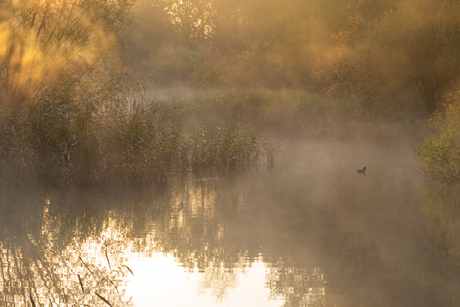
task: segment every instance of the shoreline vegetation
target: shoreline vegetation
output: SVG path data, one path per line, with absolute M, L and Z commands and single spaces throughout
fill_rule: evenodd
M 5 1 L 0 4 L 0 183 L 17 185 L 54 184 L 102 185 L 107 184 L 149 184 L 192 173 L 247 171 L 254 168 L 271 169 L 283 139 L 338 139 L 353 142 L 370 142 L 384 146 L 418 146 L 431 136 L 427 120 L 458 100 L 460 73 L 460 44 L 458 38 L 460 4 L 448 0 L 426 1 L 385 0 L 379 8 L 371 1 L 351 0 L 348 4 L 338 0 L 303 1 L 289 0 L 289 4 L 252 0 L 248 3 L 218 0 L 176 2 L 170 0 L 31 1 Z M 416 152 L 422 163 L 422 172 L 433 178 L 453 177 L 445 174 L 457 174 L 457 135 L 451 132 L 448 146 L 451 153 L 435 156 L 448 143 L 438 142 L 427 143 Z M 157 99 L 147 96 L 146 85 L 153 80 L 161 88 L 173 88 L 179 84 L 193 89 L 194 96 Z M 439 176 L 437 168 L 440 164 L 452 168 Z M 438 131 L 448 124 L 439 116 Z
M 263 168 L 271 168 L 278 147 L 266 138 L 259 137 L 253 132 L 232 121 L 225 122 L 221 125 L 200 126 L 187 132 L 183 130 L 184 115 L 169 106 L 164 108 L 161 102 L 139 98 L 123 104 L 117 103 L 88 115 L 68 111 L 63 105 L 42 105 L 39 111 L 17 125 L 12 116 L 4 123 L 0 137 L 0 164 L 1 182 L 28 185 L 35 183 L 76 184 L 147 184 L 183 176 L 192 173 L 199 176 L 203 173 L 212 172 L 223 174 L 248 170 L 256 165 Z
M 405 121 L 374 117 L 362 118 L 338 108 L 330 99 L 300 91 L 258 89 L 244 90 L 239 89 L 219 91 L 183 98 L 156 100 L 139 96 L 126 102 L 118 102 L 87 114 L 69 110 L 69 105 L 46 103 L 18 125 L 11 113 L 8 121 L 4 121 L 0 138 L 0 170 L 2 183 L 27 185 L 34 184 L 75 184 L 80 185 L 97 184 L 147 184 L 185 176 L 190 173 L 200 176 L 213 172 L 223 174 L 257 169 L 267 171 L 273 166 L 277 152 L 283 147 L 279 140 L 296 139 L 330 139 L 345 140 L 353 143 L 368 142 L 386 146 L 415 145 L 423 139 L 423 130 L 427 128 L 426 120 L 410 118 Z

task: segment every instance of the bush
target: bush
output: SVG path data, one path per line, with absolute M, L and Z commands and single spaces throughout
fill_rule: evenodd
M 456 102 L 447 106 L 445 116 L 438 112 L 434 118 L 430 120 L 430 126 L 435 129 L 440 129 L 438 134 L 425 141 L 422 147 L 418 148 L 416 153 L 421 162 L 420 169 L 424 174 L 433 179 L 452 179 L 456 180 L 460 179 L 460 100 L 457 100 Z

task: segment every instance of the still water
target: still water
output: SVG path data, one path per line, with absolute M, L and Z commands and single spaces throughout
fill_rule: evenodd
M 29 191 L 16 191 L 2 186 L 0 200 L 0 306 L 42 306 L 252 306 L 460 306 L 460 190 L 456 185 L 428 183 L 417 171 L 417 165 L 410 153 L 377 147 L 311 143 L 301 147 L 292 147 L 281 154 L 279 163 L 273 172 L 223 178 L 218 176 L 203 179 L 189 178 L 156 188 L 92 189 L 44 189 Z M 357 174 L 356 169 L 368 166 L 366 175 Z

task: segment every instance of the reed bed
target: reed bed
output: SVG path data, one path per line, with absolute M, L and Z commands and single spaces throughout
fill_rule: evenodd
M 27 185 L 46 182 L 88 184 L 135 184 L 167 181 L 172 178 L 182 177 L 191 172 L 200 176 L 208 172 L 236 172 L 271 167 L 279 147 L 275 140 L 319 139 L 332 138 L 354 142 L 369 142 L 386 146 L 415 146 L 421 143 L 429 133 L 426 114 L 369 114 L 351 105 L 299 90 L 247 89 L 226 89 L 203 93 L 188 97 L 159 100 L 138 96 L 134 98 L 114 100 L 100 104 L 81 104 L 63 99 L 41 101 L 27 111 L 15 112 L 0 108 L 0 181 Z
M 268 140 L 259 138 L 254 133 L 242 128 L 238 123 L 229 122 L 209 127 L 200 127 L 184 132 L 183 125 L 185 115 L 164 102 L 154 100 L 143 97 L 138 97 L 133 99 L 116 101 L 96 108 L 79 107 L 71 103 L 44 101 L 36 108 L 19 118 L 12 112 L 1 111 L 0 152 L 0 182 L 27 185 L 35 183 L 84 184 L 136 184 L 163 181 L 192 172 L 199 173 L 205 170 L 230 171 L 246 171 L 251 165 L 272 164 L 275 151 L 270 145 Z
M 273 166 L 273 159 L 276 153 L 277 148 L 275 144 L 271 142 L 266 138 L 262 139 L 258 138 L 251 131 L 245 130 L 233 122 L 229 122 L 226 127 L 222 128 L 218 127 L 210 131 L 203 128 L 195 130 L 189 139 L 190 145 L 191 169 L 196 173 L 212 170 L 228 171 L 243 170 L 248 170 L 258 163 L 262 155 L 266 158 L 266 162 L 269 168 Z

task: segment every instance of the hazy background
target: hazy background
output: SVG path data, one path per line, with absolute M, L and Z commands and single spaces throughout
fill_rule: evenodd
M 432 112 L 455 91 L 458 78 L 458 54 L 460 47 L 456 35 L 459 25 L 456 17 L 460 9 L 456 2 L 444 0 L 432 1 L 373 0 L 325 1 L 257 1 L 220 0 L 202 1 L 180 1 L 140 0 L 135 3 L 134 14 L 134 28 L 128 37 L 132 46 L 124 50 L 122 57 L 135 77 L 148 76 L 155 79 L 148 83 L 160 99 L 174 94 L 183 96 L 200 90 L 233 87 L 254 88 L 262 87 L 273 89 L 292 88 L 320 94 L 326 93 L 340 104 L 346 102 L 357 110 L 391 113 L 415 113 Z

